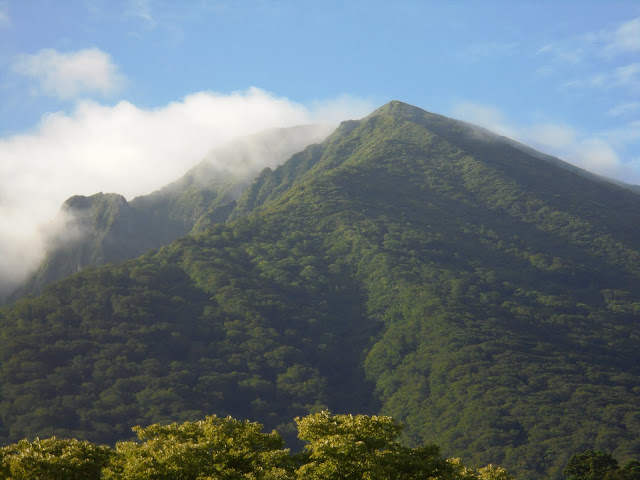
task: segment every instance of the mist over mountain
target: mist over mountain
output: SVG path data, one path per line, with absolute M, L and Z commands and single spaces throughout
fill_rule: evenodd
M 30 293 L 39 293 L 45 285 L 87 267 L 134 258 L 152 248 L 158 248 L 189 232 L 205 213 L 208 222 L 223 221 L 219 214 L 233 207 L 230 203 L 237 199 L 263 168 L 276 166 L 307 145 L 323 140 L 334 128 L 326 123 L 285 128 L 276 128 L 235 140 L 212 151 L 178 180 L 149 195 L 139 196 L 128 203 L 123 195 L 99 193 L 91 196 L 74 196 L 65 201 L 45 237 L 46 255 L 39 267 L 17 289 L 12 281 L 6 280 L 7 288 L 0 288 L 0 300 L 10 301 Z
M 590 174 L 488 131 L 399 102 L 390 102 L 362 120 L 344 122 L 321 143 L 302 145 L 284 164 L 262 170 L 255 179 L 200 185 L 201 178 L 221 178 L 204 164 L 161 192 L 125 203 L 116 194 L 71 198 L 65 208 L 98 213 L 114 226 L 133 208 L 145 208 L 144 221 L 167 218 L 186 229 L 176 241 L 118 264 L 87 268 L 45 288 L 38 297 L 26 297 L 0 311 L 0 437 L 5 442 L 27 437 L 57 435 L 110 443 L 128 437 L 130 425 L 198 419 L 212 413 L 256 420 L 291 437 L 294 417 L 327 408 L 337 412 L 390 414 L 406 424 L 402 440 L 410 446 L 434 441 L 446 456 L 460 456 L 470 465 L 503 464 L 523 479 L 558 479 L 571 454 L 593 448 L 609 451 L 621 460 L 640 456 L 640 237 L 635 226 L 640 219 L 640 196 L 631 189 Z
M 50 246 L 49 238 L 63 233 L 66 219 L 60 217 L 52 221 L 63 202 L 73 195 L 91 196 L 99 192 L 121 194 L 129 201 L 138 196 L 149 194 L 178 179 L 212 150 L 236 139 L 272 128 L 325 123 L 335 126 L 345 118 L 358 118 L 373 109 L 370 102 L 347 96 L 328 98 L 304 105 L 253 87 L 243 91 L 235 91 L 229 94 L 201 91 L 151 109 L 123 100 L 112 105 L 88 99 L 78 100 L 62 110 L 47 114 L 29 131 L 7 135 L 0 140 L 0 266 L 0 296 L 18 287 L 38 268 Z

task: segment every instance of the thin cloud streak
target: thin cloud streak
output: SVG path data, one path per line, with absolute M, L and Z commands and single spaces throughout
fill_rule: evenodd
M 615 117 L 621 117 L 628 116 L 640 111 L 640 102 L 628 102 L 616 106 L 616 107 L 610 109 L 607 113 L 607 115 Z
M 152 15 L 152 11 L 151 4 L 150 0 L 128 0 L 127 5 L 125 11 L 125 15 L 141 19 L 148 23 L 150 26 L 155 26 L 155 21 Z
M 617 89 L 625 95 L 636 95 L 640 87 L 640 63 L 636 62 L 635 54 L 640 51 L 640 16 L 636 18 L 620 23 L 616 27 L 557 40 L 538 49 L 535 55 L 542 58 L 547 57 L 551 58 L 552 64 L 538 67 L 537 71 L 539 75 L 553 75 L 562 72 L 564 79 L 569 78 L 569 81 L 563 80 L 560 85 L 565 88 L 579 88 L 601 90 Z
M 640 51 L 640 16 L 627 22 L 622 23 L 615 31 L 604 31 L 599 34 L 604 43 L 603 52 L 606 56 L 612 56 L 619 55 L 623 53 Z
M 586 79 L 573 80 L 564 84 L 565 87 L 581 87 L 606 89 L 617 88 L 632 89 L 634 90 L 640 88 L 640 63 L 633 63 L 615 68 L 611 73 L 598 73 L 593 75 Z
M 583 62 L 587 59 L 600 56 L 611 59 L 626 54 L 640 51 L 640 16 L 631 20 L 620 23 L 617 28 L 585 33 L 581 35 L 547 44 L 538 49 L 535 55 L 551 54 L 559 63 L 569 63 L 574 65 Z
M 8 27 L 11 23 L 9 12 L 9 8 L 8 1 L 1 1 L 0 4 L 0 28 L 4 27 Z

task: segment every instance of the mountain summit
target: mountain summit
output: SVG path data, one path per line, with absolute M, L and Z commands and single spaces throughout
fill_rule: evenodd
M 640 237 L 635 226 L 640 219 L 640 198 L 636 193 L 477 127 L 392 101 L 361 120 L 343 122 L 324 142 L 305 147 L 280 166 L 264 170 L 217 221 L 207 216 L 192 234 L 122 264 L 87 269 L 48 287 L 40 297 L 23 299 L 0 312 L 0 388 L 0 433 L 7 442 L 27 436 L 69 435 L 108 443 L 128 437 L 128 425 L 196 419 L 211 413 L 258 420 L 282 432 L 293 431 L 290 418 L 328 407 L 337 412 L 388 413 L 405 423 L 404 442 L 411 445 L 434 442 L 471 464 L 502 463 L 522 479 L 559 478 L 571 454 L 590 448 L 606 450 L 621 460 L 640 455 L 640 336 Z

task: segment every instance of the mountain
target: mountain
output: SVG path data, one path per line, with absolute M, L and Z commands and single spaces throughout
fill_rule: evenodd
M 62 205 L 58 220 L 59 228 L 53 229 L 48 242 L 49 247 L 45 258 L 37 270 L 4 301 L 8 303 L 28 294 L 40 293 L 45 286 L 89 266 L 96 266 L 134 258 L 153 248 L 158 248 L 190 232 L 198 222 L 199 227 L 224 221 L 240 196 L 264 167 L 275 167 L 306 146 L 323 140 L 332 130 L 328 125 L 315 124 L 284 128 L 275 128 L 233 141 L 212 151 L 198 164 L 192 168 L 180 179 L 149 195 L 136 197 L 129 203 L 122 195 L 98 193 L 89 197 L 73 196 Z
M 635 226 L 640 218 L 640 196 L 631 190 L 588 174 L 477 127 L 393 101 L 361 120 L 344 122 L 326 140 L 292 155 L 281 167 L 265 169 L 229 209 L 222 224 L 210 221 L 169 245 L 118 265 L 88 268 L 46 288 L 40 297 L 22 299 L 0 312 L 0 437 L 6 442 L 26 436 L 73 436 L 106 443 L 128 437 L 128 425 L 196 419 L 212 413 L 256 420 L 285 434 L 295 431 L 290 418 L 328 407 L 335 412 L 386 413 L 407 424 L 402 439 L 408 446 L 430 441 L 442 446 L 445 456 L 460 456 L 470 465 L 502 464 L 522 479 L 559 478 L 571 454 L 593 448 L 609 451 L 622 462 L 640 454 L 640 237 Z

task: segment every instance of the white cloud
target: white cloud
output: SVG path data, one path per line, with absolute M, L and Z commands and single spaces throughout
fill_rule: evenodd
M 640 120 L 630 122 L 623 126 L 604 132 L 603 136 L 613 143 L 619 145 L 623 145 L 631 143 L 640 142 Z
M 596 57 L 605 57 L 609 59 L 621 55 L 640 51 L 640 16 L 629 21 L 621 23 L 617 28 L 586 33 L 568 38 L 559 39 L 554 43 L 544 45 L 537 50 L 536 55 L 548 54 L 553 56 L 558 64 L 575 65 Z
M 61 99 L 68 99 L 94 93 L 105 95 L 111 94 L 118 90 L 124 83 L 124 76 L 120 74 L 117 67 L 112 63 L 111 58 L 108 54 L 96 48 L 92 48 L 66 53 L 62 53 L 52 49 L 44 49 L 32 55 L 22 54 L 12 66 L 13 72 L 33 78 L 37 84 L 36 93 L 51 96 L 55 96 Z
M 151 4 L 150 0 L 128 0 L 125 11 L 126 15 L 142 19 L 152 25 L 155 25 L 155 22 L 153 18 L 151 8 Z
M 636 112 L 640 111 L 640 102 L 628 102 L 616 106 L 610 109 L 607 113 L 608 115 L 616 117 L 631 115 Z
M 613 75 L 614 84 L 617 86 L 628 87 L 636 88 L 640 86 L 640 62 L 638 62 L 616 68 Z
M 557 40 L 552 44 L 547 44 L 538 49 L 535 55 L 550 55 L 553 59 L 554 68 L 544 65 L 538 68 L 537 72 L 549 75 L 555 71 L 560 73 L 563 78 L 574 77 L 574 79 L 563 83 L 563 87 L 575 87 L 601 89 L 621 88 L 634 91 L 640 88 L 640 62 L 628 63 L 635 53 L 640 52 L 640 16 L 631 20 L 621 23 L 616 27 Z
M 583 87 L 607 89 L 615 88 L 636 89 L 640 87 L 640 63 L 632 63 L 630 64 L 621 66 L 614 69 L 610 72 L 602 73 L 602 72 L 593 74 L 587 78 L 573 80 L 565 83 L 564 87 Z
M 584 138 L 576 145 L 572 151 L 567 152 L 563 159 L 571 163 L 587 170 L 603 176 L 616 179 L 629 184 L 640 185 L 640 162 L 636 159 L 631 158 L 625 161 L 621 159 L 617 152 L 615 142 L 604 134 L 602 138 L 598 137 Z
M 10 25 L 11 21 L 10 21 L 8 1 L 0 1 L 0 28 L 5 27 Z
M 586 135 L 565 124 L 544 123 L 525 126 L 517 126 L 510 124 L 503 114 L 495 107 L 468 102 L 460 102 L 452 108 L 453 115 L 463 120 L 476 124 L 525 144 L 597 174 L 617 179 L 629 183 L 640 184 L 640 169 L 635 163 L 622 161 L 616 150 L 640 140 L 640 122 L 631 122 L 625 127 L 595 135 Z
M 616 30 L 610 31 L 603 31 L 600 35 L 604 43 L 603 51 L 605 55 L 610 56 L 616 55 L 628 52 L 633 52 L 640 51 L 640 16 L 627 22 L 621 24 Z
M 539 145 L 555 150 L 565 149 L 575 144 L 577 137 L 577 132 L 570 126 L 562 124 L 556 124 L 544 123 L 546 124 L 535 125 L 522 129 L 522 136 L 528 139 L 533 143 Z
M 512 128 L 508 126 L 505 118 L 501 111 L 494 107 L 486 105 L 470 102 L 458 102 L 453 106 L 451 115 L 473 124 L 481 126 L 490 130 L 495 133 L 512 138 L 516 138 L 517 134 Z
M 605 141 L 599 138 L 587 138 L 577 144 L 575 150 L 569 153 L 568 160 L 575 164 L 595 173 L 607 174 L 612 177 L 611 172 L 617 173 L 622 165 L 618 156 L 614 149 Z
M 582 62 L 585 56 L 585 50 L 580 46 L 574 45 L 573 42 L 561 42 L 558 44 L 547 44 L 536 51 L 535 56 L 542 55 L 552 55 L 557 63 L 567 65 L 576 65 Z
M 125 101 L 109 106 L 90 101 L 80 101 L 71 114 L 56 113 L 45 116 L 35 131 L 0 139 L 0 273 L 12 272 L 16 279 L 39 260 L 42 249 L 42 234 L 41 225 L 52 219 L 63 201 L 73 194 L 89 195 L 99 192 L 118 192 L 129 198 L 150 192 L 176 179 L 205 156 L 211 149 L 239 136 L 243 136 L 272 127 L 283 127 L 314 122 L 333 122 L 347 118 L 358 118 L 370 112 L 374 106 L 369 102 L 345 96 L 306 106 L 252 87 L 247 91 L 225 94 L 200 92 L 156 109 L 143 109 Z

